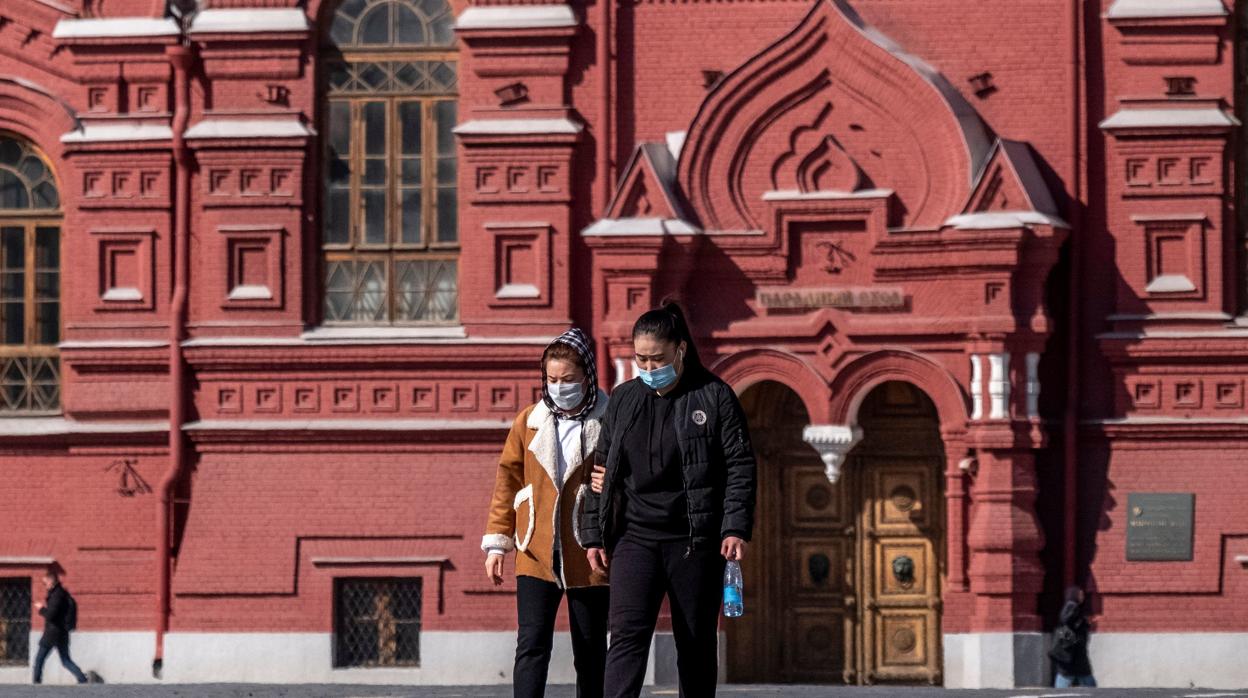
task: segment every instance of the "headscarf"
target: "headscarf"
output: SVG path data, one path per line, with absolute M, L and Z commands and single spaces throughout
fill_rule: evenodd
M 541 371 L 543 401 L 552 413 L 566 418 L 583 420 L 592 412 L 598 398 L 598 384 L 595 358 L 591 340 L 578 327 L 572 327 L 553 341 L 550 346 L 561 343 L 573 348 L 578 354 L 584 367 L 588 385 L 586 389 L 588 397 L 579 411 L 574 414 L 565 414 L 555 405 L 546 388 L 547 378 L 545 362 L 542 363 Z

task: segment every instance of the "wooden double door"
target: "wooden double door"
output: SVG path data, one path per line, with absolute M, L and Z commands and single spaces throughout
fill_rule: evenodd
M 868 396 L 858 416 L 865 438 L 850 456 L 837 483 L 829 483 L 817 454 L 799 438 L 806 411 L 795 394 L 777 383 L 758 385 L 742 397 L 759 457 L 760 479 L 757 535 L 745 565 L 745 617 L 726 621 L 729 640 L 728 679 L 741 682 L 888 683 L 941 683 L 940 606 L 944 543 L 941 445 L 934 408 L 926 395 L 906 383 L 885 383 Z

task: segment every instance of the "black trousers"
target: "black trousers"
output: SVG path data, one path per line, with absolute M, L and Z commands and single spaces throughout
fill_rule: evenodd
M 513 678 L 514 698 L 543 698 L 553 644 L 554 628 L 559 605 L 564 593 L 556 584 L 535 577 L 517 576 L 518 638 Z M 602 697 L 603 675 L 607 646 L 608 587 L 568 588 L 567 596 L 574 665 L 577 677 L 577 698 L 598 698 Z
M 609 562 L 611 591 L 610 600 L 610 622 L 611 642 L 607 658 L 605 696 L 634 698 L 640 694 L 646 671 L 649 652 L 664 594 L 669 600 L 677 658 L 680 695 L 685 698 L 709 698 L 715 695 L 718 671 L 718 620 L 722 597 L 722 586 L 725 561 L 718 550 L 687 551 L 688 541 L 662 542 L 645 541 L 625 534 L 611 552 Z
M 72 660 L 69 651 L 69 639 L 66 635 L 53 642 L 46 643 L 42 638 L 40 642 L 39 648 L 34 661 L 33 674 L 33 684 L 41 684 L 44 665 L 48 656 L 53 649 L 57 650 L 62 666 L 72 674 L 78 683 L 87 683 L 88 679 L 77 665 Z

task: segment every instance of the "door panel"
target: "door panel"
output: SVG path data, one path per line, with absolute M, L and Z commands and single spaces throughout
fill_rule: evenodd
M 796 394 L 777 383 L 765 383 L 750 389 L 742 397 L 758 459 L 759 485 L 756 534 L 745 563 L 745 617 L 725 621 L 729 639 L 727 670 L 731 681 L 827 683 L 940 683 L 940 603 L 944 520 L 941 470 L 944 458 L 934 409 L 927 397 L 907 384 L 886 383 L 866 398 L 858 416 L 865 435 L 836 484 L 828 482 L 818 455 L 799 438 L 808 417 Z
M 797 607 L 789 617 L 785 635 L 786 665 L 786 680 L 823 683 L 840 681 L 843 666 L 841 659 L 844 653 L 844 612 L 823 606 L 805 608 Z

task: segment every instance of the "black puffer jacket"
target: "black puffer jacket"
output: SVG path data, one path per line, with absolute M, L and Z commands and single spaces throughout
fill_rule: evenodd
M 724 536 L 735 535 L 748 541 L 751 537 L 756 496 L 756 464 L 744 415 L 736 395 L 728 385 L 706 370 L 691 367 L 681 378 L 686 387 L 675 401 L 672 412 L 682 457 L 682 474 L 690 525 L 691 549 L 718 549 Z M 612 548 L 620 531 L 619 523 L 623 514 L 623 486 L 621 436 L 635 425 L 640 412 L 640 400 L 649 389 L 637 378 L 619 386 L 612 393 L 596 455 L 596 462 L 607 465 L 602 494 L 588 493 L 581 511 L 578 541 L 584 548 Z

